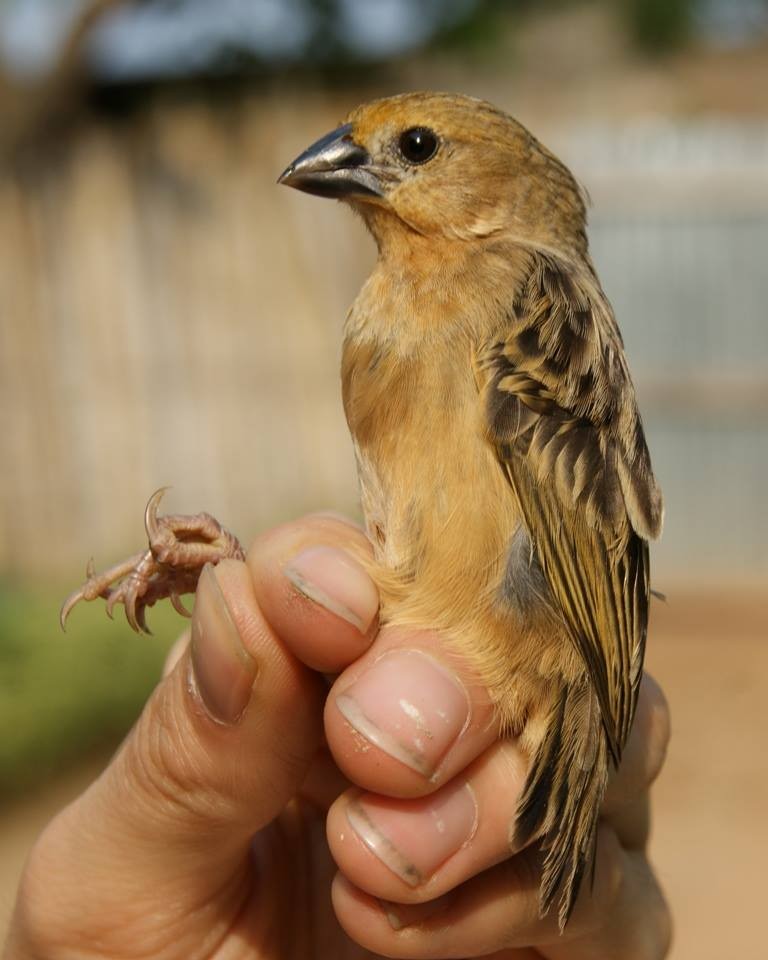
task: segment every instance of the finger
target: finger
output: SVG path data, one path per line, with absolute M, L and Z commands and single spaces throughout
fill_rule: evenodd
M 339 770 L 328 750 L 321 747 L 314 758 L 300 790 L 302 798 L 308 801 L 325 814 L 338 797 L 351 787 L 350 783 Z
M 354 884 L 377 898 L 405 903 L 422 903 L 436 898 L 511 855 L 516 810 L 524 785 L 529 761 L 514 741 L 501 741 L 494 744 L 459 776 L 428 796 L 415 799 L 395 799 L 351 789 L 336 801 L 328 814 L 327 833 L 332 855 L 342 873 Z
M 670 736 L 670 721 L 668 704 L 660 687 L 650 675 L 644 674 L 640 689 L 636 716 L 619 770 L 612 774 L 602 807 L 602 816 L 609 821 L 617 832 L 624 846 L 630 849 L 642 849 L 647 842 L 650 822 L 648 789 L 658 775 L 664 763 Z
M 360 561 L 371 556 L 372 547 L 361 529 L 332 515 L 318 514 L 275 528 L 258 539 L 249 551 L 248 563 L 253 575 L 257 600 L 268 622 L 294 654 L 313 669 L 328 673 L 337 673 L 358 658 L 369 646 L 376 632 L 379 601 L 377 589 Z
M 378 634 L 369 650 L 337 679 L 328 698 L 325 711 L 325 729 L 328 745 L 341 769 L 352 782 L 369 791 L 392 797 L 418 797 L 433 792 L 477 758 L 499 736 L 488 692 L 466 659 L 460 656 L 440 634 L 385 626 Z
M 636 714 L 631 733 L 627 743 L 619 770 L 613 774 L 607 788 L 603 809 L 609 813 L 627 803 L 632 802 L 653 783 L 663 766 L 670 738 L 670 717 L 668 703 L 659 685 L 648 673 L 644 673 L 641 683 Z
M 511 855 L 516 810 L 524 787 L 528 769 L 528 758 L 515 741 L 496 742 L 458 776 L 432 794 L 416 799 L 399 799 L 358 790 L 347 791 L 331 808 L 327 824 L 330 849 L 343 875 L 375 897 L 407 903 L 430 901 Z M 647 839 L 649 816 L 647 782 L 657 771 L 667 728 L 665 703 L 658 687 L 650 679 L 644 683 L 634 736 L 638 738 L 627 755 L 627 765 L 614 785 L 608 819 L 625 847 L 640 850 Z
M 428 958 L 466 958 L 532 948 L 537 952 L 520 955 L 526 957 L 539 955 L 554 960 L 593 960 L 598 957 L 620 957 L 624 960 L 662 960 L 669 942 L 669 919 L 665 904 L 646 861 L 639 855 L 625 853 L 610 828 L 604 826 L 599 834 L 594 886 L 585 883 L 565 932 L 560 935 L 555 910 L 542 919 L 539 914 L 540 857 L 531 849 L 478 876 L 437 901 L 416 907 L 381 902 L 353 885 L 340 874 L 334 882 L 333 901 L 337 917 L 348 934 L 364 948 L 391 957 Z
M 200 928 L 209 931 L 230 922 L 240 907 L 247 878 L 250 841 L 253 833 L 271 821 L 297 791 L 317 750 L 324 687 L 320 678 L 298 662 L 273 633 L 256 604 L 250 573 L 244 563 L 228 561 L 203 571 L 195 604 L 191 644 L 171 674 L 162 681 L 108 769 L 91 788 L 51 824 L 34 851 L 26 882 L 33 887 L 24 900 L 40 911 L 38 927 L 50 929 L 50 922 L 73 917 L 93 935 L 94 924 L 100 936 L 130 938 L 130 930 L 140 928 L 143 937 L 179 935 L 178 955 L 198 955 Z M 114 942 L 106 954 L 118 956 L 120 944 Z M 77 904 L 90 903 L 87 919 Z
M 650 834 L 651 818 L 650 792 L 646 791 L 634 801 L 623 806 L 604 819 L 612 826 L 625 849 L 633 851 L 644 851 L 647 846 Z

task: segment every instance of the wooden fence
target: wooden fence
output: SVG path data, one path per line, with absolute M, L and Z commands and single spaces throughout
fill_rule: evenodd
M 0 570 L 37 575 L 57 574 L 95 552 L 100 563 L 142 542 L 141 512 L 148 495 L 161 484 L 173 485 L 167 506 L 182 510 L 210 509 L 249 538 L 267 523 L 313 507 L 355 508 L 354 470 L 338 397 L 338 346 L 342 318 L 373 255 L 373 248 L 347 210 L 276 187 L 277 174 L 307 141 L 333 125 L 345 110 L 321 101 L 300 108 L 251 100 L 226 115 L 207 105 L 165 106 L 126 129 L 91 127 L 49 164 L 22 177 L 4 174 L 0 186 Z
M 68 576 L 92 554 L 103 564 L 142 544 L 141 509 L 154 488 L 171 484 L 167 505 L 175 510 L 209 509 L 248 539 L 264 526 L 307 509 L 356 509 L 354 468 L 339 399 L 338 354 L 341 320 L 375 254 L 360 224 L 342 207 L 275 187 L 277 173 L 307 142 L 333 125 L 351 104 L 327 97 L 262 99 L 252 96 L 229 106 L 196 102 L 156 105 L 122 126 L 93 125 L 24 174 L 0 171 L 0 572 L 37 577 Z M 761 128 L 650 128 L 572 134 L 562 127 L 549 137 L 593 193 L 593 250 L 625 334 L 668 507 L 667 533 L 655 556 L 662 578 L 686 575 L 745 578 L 768 575 L 763 487 L 768 465 L 767 367 L 768 132 Z

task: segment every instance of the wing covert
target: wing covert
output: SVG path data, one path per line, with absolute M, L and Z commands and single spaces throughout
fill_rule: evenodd
M 486 375 L 487 432 L 508 477 L 549 587 L 552 600 L 585 664 L 599 702 L 611 753 L 618 762 L 634 713 L 640 679 L 647 626 L 649 587 L 647 538 L 659 535 L 662 519 L 661 495 L 656 485 L 617 326 L 610 308 L 592 275 L 576 277 L 565 264 L 545 253 L 531 254 L 531 268 L 513 304 L 506 336 L 485 348 L 479 360 Z

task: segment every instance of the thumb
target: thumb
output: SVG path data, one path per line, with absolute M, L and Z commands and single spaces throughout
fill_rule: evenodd
M 205 913 L 205 928 L 216 927 L 209 912 L 218 898 L 242 902 L 242 886 L 247 883 L 249 847 L 253 834 L 274 819 L 297 791 L 315 754 L 322 726 L 323 681 L 292 656 L 273 633 L 257 604 L 250 572 L 243 562 L 228 561 L 203 570 L 196 598 L 191 643 L 169 675 L 160 683 L 108 769 L 80 798 L 55 819 L 39 841 L 26 877 L 45 876 L 45 902 L 55 897 L 60 915 L 67 916 L 66 901 L 82 904 L 85 887 L 93 921 L 108 917 L 111 929 L 147 932 L 148 919 L 166 931 L 182 926 L 193 937 L 192 917 Z M 60 890 L 50 891 L 51 877 L 60 877 Z

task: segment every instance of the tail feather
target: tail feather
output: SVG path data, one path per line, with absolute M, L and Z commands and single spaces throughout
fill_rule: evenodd
M 599 810 L 606 787 L 608 771 L 608 745 L 600 719 L 599 703 L 587 679 L 581 684 L 564 688 L 548 719 L 546 734 L 536 753 L 517 812 L 515 839 L 516 845 L 521 846 L 536 838 L 541 839 L 545 855 L 540 892 L 540 910 L 542 917 L 548 912 L 559 894 L 559 923 L 561 931 L 568 922 L 586 870 L 593 866 Z

